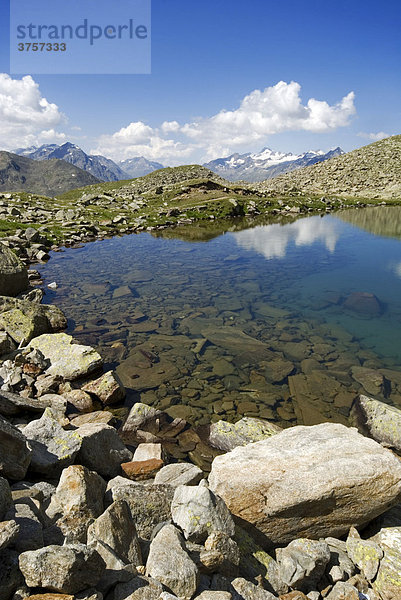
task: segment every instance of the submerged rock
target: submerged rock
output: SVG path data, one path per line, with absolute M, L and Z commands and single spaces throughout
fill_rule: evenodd
M 255 527 L 263 534 L 267 543 L 284 544 L 300 537 L 315 539 L 325 536 L 339 536 L 347 533 L 351 526 L 363 525 L 401 500 L 401 463 L 392 453 L 373 441 L 360 435 L 357 431 L 338 424 L 326 423 L 309 427 L 299 426 L 288 429 L 266 440 L 235 449 L 231 452 L 214 459 L 209 480 L 210 488 L 223 499 L 232 513 Z
M 382 310 L 382 306 L 379 300 L 373 293 L 363 292 L 353 292 L 346 298 L 343 304 L 343 307 L 355 313 L 365 316 L 377 316 L 381 314 Z

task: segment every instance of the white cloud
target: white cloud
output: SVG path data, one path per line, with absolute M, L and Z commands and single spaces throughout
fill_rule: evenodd
M 310 245 L 316 242 L 323 243 L 329 252 L 333 253 L 339 236 L 334 223 L 319 217 L 312 217 L 307 219 L 300 219 L 292 223 L 285 225 L 275 224 L 267 226 L 261 226 L 239 232 L 233 234 L 238 245 L 246 249 L 255 251 L 268 259 L 285 257 L 288 245 L 292 243 L 298 246 Z
M 299 83 L 294 82 L 288 83 L 281 81 L 274 86 L 268 87 L 263 90 L 255 90 L 244 98 L 237 109 L 232 111 L 223 110 L 214 116 L 184 125 L 182 129 L 183 133 L 206 146 L 208 157 L 216 157 L 221 156 L 222 150 L 229 148 L 235 151 L 235 147 L 265 140 L 267 136 L 287 131 L 294 131 L 301 130 L 322 133 L 347 125 L 351 116 L 355 114 L 354 99 L 354 92 L 350 92 L 337 104 L 330 106 L 326 101 L 322 101 L 312 98 L 303 106 L 300 95 L 301 87 Z
M 64 118 L 57 105 L 49 102 L 42 96 L 38 85 L 31 76 L 26 76 L 21 79 L 14 79 L 5 73 L 0 73 L 0 148 L 12 150 L 19 146 L 27 146 L 54 141 L 60 141 L 65 139 L 65 135 L 55 131 L 55 127 L 63 122 Z
M 191 145 L 187 145 L 175 140 L 163 137 L 163 132 L 158 129 L 155 129 L 139 121 L 137 122 L 131 122 L 128 126 L 123 128 L 111 135 L 103 135 L 98 138 L 96 148 L 92 149 L 90 153 L 99 154 L 103 154 L 116 160 L 120 160 L 137 156 L 144 156 L 149 159 L 156 160 L 169 164 L 178 164 L 187 158 L 191 154 L 193 149 Z
M 162 123 L 161 128 L 164 134 L 172 133 L 175 133 L 179 131 L 180 131 L 181 126 L 180 125 L 177 121 L 166 121 Z
M 275 85 L 261 90 L 255 90 L 243 98 L 236 110 L 222 110 L 213 116 L 182 124 L 175 121 L 165 121 L 157 128 L 153 128 L 142 122 L 133 122 L 113 134 L 101 136 L 97 141 L 96 152 L 104 153 L 118 160 L 136 155 L 140 155 L 169 164 L 179 164 L 182 160 L 191 158 L 202 162 L 214 158 L 221 157 L 242 149 L 248 149 L 258 143 L 263 144 L 268 136 L 287 131 L 305 131 L 317 133 L 329 132 L 349 124 L 350 117 L 355 113 L 354 92 L 350 92 L 334 105 L 330 105 L 325 101 L 310 98 L 304 105 L 300 96 L 301 84 L 294 82 L 288 83 L 281 81 Z
M 392 134 L 389 134 L 385 132 L 381 131 L 376 133 L 372 132 L 373 133 L 360 132 L 357 134 L 358 136 L 369 140 L 376 141 L 387 138 L 387 137 L 391 137 Z

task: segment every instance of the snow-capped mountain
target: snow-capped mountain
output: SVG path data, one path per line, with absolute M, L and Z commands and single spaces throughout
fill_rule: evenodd
M 56 158 L 61 159 L 80 168 L 90 173 L 100 180 L 107 181 L 116 181 L 130 178 L 129 174 L 121 169 L 114 161 L 105 157 L 98 155 L 87 155 L 81 148 L 74 144 L 68 142 L 62 145 L 50 144 L 38 147 L 20 148 L 15 151 L 15 154 L 40 161 Z
M 276 152 L 268 148 L 264 148 L 260 153 L 233 154 L 229 157 L 216 159 L 203 165 L 228 180 L 232 181 L 243 180 L 251 182 L 257 182 L 272 178 L 284 173 L 330 159 L 345 153 L 338 147 L 327 152 L 321 151 L 309 151 L 299 155 L 288 153 Z
M 164 168 L 163 165 L 155 161 L 151 161 L 143 157 L 136 157 L 124 160 L 118 163 L 119 167 L 125 172 L 129 174 L 130 177 L 134 178 L 143 176 L 152 172 L 156 170 Z

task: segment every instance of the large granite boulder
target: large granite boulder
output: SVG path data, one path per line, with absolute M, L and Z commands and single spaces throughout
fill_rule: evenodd
M 301 426 L 290 428 L 266 440 L 235 449 L 231 452 L 215 458 L 209 480 L 210 488 L 224 500 L 231 512 L 249 526 L 255 527 L 264 537 L 266 542 L 284 544 L 301 537 L 315 539 L 327 536 L 338 537 L 348 532 L 350 526 L 361 526 L 401 501 L 401 463 L 397 457 L 373 440 L 364 437 L 355 429 L 331 422 L 309 427 Z
M 50 360 L 50 366 L 46 372 L 51 375 L 58 375 L 64 379 L 71 380 L 86 376 L 100 369 L 103 363 L 101 356 L 91 347 L 73 343 L 73 338 L 65 333 L 59 333 L 55 334 L 44 334 L 34 338 L 30 344 L 31 347 L 40 350 L 46 359 Z
M 352 407 L 351 414 L 354 423 L 362 434 L 367 435 L 383 445 L 384 446 L 393 448 L 397 453 L 401 453 L 401 410 L 387 404 L 361 394 L 354 402 Z
M 15 296 L 28 288 L 28 275 L 27 270 L 18 257 L 8 248 L 2 243 L 0 243 L 0 288 L 1 294 L 8 296 Z

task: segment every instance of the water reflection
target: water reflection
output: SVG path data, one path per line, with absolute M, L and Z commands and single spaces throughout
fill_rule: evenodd
M 319 217 L 310 217 L 297 220 L 296 222 L 283 226 L 280 224 L 275 224 L 267 226 L 261 226 L 235 233 L 235 239 L 239 246 L 247 250 L 253 250 L 262 255 L 267 259 L 277 258 L 281 258 L 285 257 L 287 249 L 290 244 L 294 244 L 297 246 L 304 246 L 319 242 L 323 243 L 331 254 L 335 251 L 336 244 L 340 234 L 339 229 L 339 224 L 334 220 L 330 220 Z
M 171 415 L 200 424 L 220 419 L 235 420 L 244 415 L 268 418 L 284 426 L 298 422 L 308 424 L 329 420 L 347 422 L 353 400 L 361 392 L 373 394 L 369 385 L 371 369 L 391 382 L 391 395 L 384 397 L 378 386 L 376 397 L 401 406 L 401 349 L 397 341 L 401 336 L 401 242 L 374 235 L 350 223 L 352 219 L 365 224 L 372 218 L 361 210 L 346 214 L 348 221 L 332 216 L 303 218 L 245 229 L 249 224 L 245 220 L 169 230 L 150 235 L 145 233 L 107 240 L 53 256 L 51 261 L 41 268 L 46 283 L 55 281 L 60 285 L 55 295 L 46 297 L 62 307 L 71 319 L 70 331 L 78 341 L 97 347 L 110 367 L 116 368 L 133 397 L 167 411 Z M 381 218 L 380 235 L 401 219 L 401 209 L 391 209 Z M 374 303 L 371 293 L 386 310 L 366 312 L 366 302 Z M 206 243 L 191 243 L 209 238 Z

